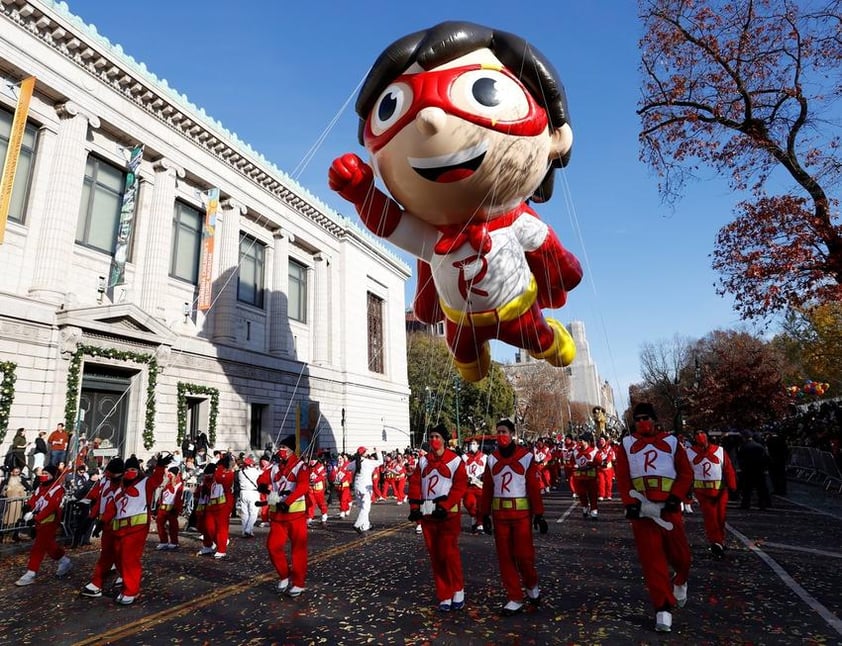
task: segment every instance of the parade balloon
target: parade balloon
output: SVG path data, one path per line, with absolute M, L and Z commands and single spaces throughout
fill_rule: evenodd
M 575 353 L 574 342 L 562 323 L 544 316 L 542 308 L 561 308 L 582 277 L 581 265 L 528 203 L 550 200 L 555 170 L 568 164 L 573 140 L 565 93 L 557 72 L 544 56 L 519 36 L 467 22 L 445 22 L 397 39 L 379 55 L 364 81 L 355 105 L 359 120 L 358 140 L 368 152 L 368 163 L 352 152 L 335 159 L 329 171 L 329 186 L 353 204 L 366 228 L 417 258 L 416 290 L 413 307 L 416 318 L 429 324 L 444 321 L 445 337 L 458 371 L 466 381 L 480 381 L 490 369 L 489 340 L 498 339 L 559 367 L 572 363 Z M 390 195 L 374 187 L 376 174 Z

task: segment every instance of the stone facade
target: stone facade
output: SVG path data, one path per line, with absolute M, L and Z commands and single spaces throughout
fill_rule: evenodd
M 120 412 L 86 410 L 84 417 L 66 420 L 89 438 L 111 432 L 121 455 L 176 449 L 179 421 L 188 433 L 207 429 L 215 419 L 216 448 L 253 450 L 294 432 L 297 424 L 322 448 L 351 450 L 359 445 L 402 449 L 406 438 L 392 433 L 392 443 L 381 441 L 383 418 L 397 428 L 409 428 L 403 293 L 410 267 L 362 229 L 329 208 L 204 112 L 69 12 L 63 3 L 1 0 L 0 11 L 0 109 L 10 116 L 16 105 L 15 84 L 29 75 L 38 79 L 27 122 L 36 133 L 23 210 L 8 223 L 0 250 L 0 362 L 15 363 L 15 387 L 7 428 L 25 427 L 30 439 L 91 402 Z M 106 288 L 113 253 L 80 241 L 79 227 L 90 159 L 125 173 L 127 149 L 144 145 L 125 281 Z M 174 276 L 174 221 L 177 204 L 204 213 L 203 194 L 213 187 L 221 191 L 212 267 L 212 305 L 206 312 L 197 309 L 198 283 Z M 243 236 L 260 249 L 261 303 L 255 304 L 238 298 Z M 382 373 L 370 370 L 368 319 L 372 297 L 381 307 L 384 352 Z M 302 268 L 297 295 L 298 315 L 289 317 L 291 268 Z M 218 413 L 210 411 L 211 391 L 218 394 Z M 74 362 L 79 362 L 78 388 L 72 389 Z M 0 450 L 4 453 L 14 433 L 7 433 Z M 179 383 L 188 396 L 179 398 Z

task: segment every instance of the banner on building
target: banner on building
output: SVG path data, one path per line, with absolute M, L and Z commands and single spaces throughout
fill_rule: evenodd
M 131 238 L 133 232 L 138 183 L 138 171 L 143 155 L 143 146 L 139 145 L 131 149 L 127 167 L 127 172 L 120 213 L 120 218 L 116 238 L 114 252 L 111 264 L 108 287 L 124 284 L 125 280 L 125 269 Z
M 9 141 L 2 173 L 0 177 L 0 244 L 3 243 L 17 167 L 28 115 L 29 108 L 35 85 L 36 77 L 29 77 L 20 82 L 18 99 L 9 136 Z
M 202 234 L 202 245 L 199 275 L 198 310 L 204 312 L 210 309 L 212 301 L 212 274 L 214 247 L 217 213 L 219 205 L 219 188 L 212 188 L 204 194 L 206 211 Z

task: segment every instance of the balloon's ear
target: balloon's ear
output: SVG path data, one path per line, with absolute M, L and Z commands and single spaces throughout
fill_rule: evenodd
M 551 142 L 550 153 L 550 162 L 561 160 L 567 158 L 572 148 L 573 140 L 573 131 L 569 124 L 565 123 L 564 125 L 550 133 Z

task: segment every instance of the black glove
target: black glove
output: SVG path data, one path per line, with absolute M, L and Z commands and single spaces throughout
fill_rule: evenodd
M 439 520 L 443 520 L 447 518 L 448 514 L 447 510 L 443 507 L 437 504 L 436 507 L 431 514 L 431 517 Z
M 664 504 L 663 511 L 668 512 L 679 512 L 681 509 L 681 501 L 678 497 L 673 494 L 670 494 Z
M 422 519 L 423 515 L 420 509 L 412 509 L 408 516 L 408 520 L 411 521 L 416 522 Z
M 640 519 L 641 505 L 639 501 L 638 503 L 625 506 L 625 519 Z
M 439 504 L 444 502 L 447 500 L 447 496 L 443 495 L 438 497 L 433 500 L 434 503 Z
M 487 515 L 483 517 L 483 529 L 484 533 L 488 535 L 492 535 L 493 531 L 492 526 L 492 521 L 491 516 Z
M 537 530 L 542 534 L 547 534 L 549 528 L 547 523 L 542 514 L 537 514 L 533 516 L 533 529 Z
M 281 502 L 277 504 L 277 509 L 279 512 L 286 513 L 289 511 L 289 505 L 285 502 Z
M 157 461 L 157 465 L 163 468 L 167 468 L 174 460 L 174 454 L 166 454 L 168 455 L 163 455 L 159 457 Z
M 257 507 L 264 507 L 268 505 L 268 502 L 266 501 L 258 501 L 253 504 Z
M 269 495 L 270 491 L 270 486 L 267 484 L 263 483 L 259 483 L 257 486 L 257 491 L 260 493 Z
M 100 536 L 103 528 L 103 521 L 98 519 L 94 522 L 93 529 L 91 535 L 92 537 L 96 538 Z

